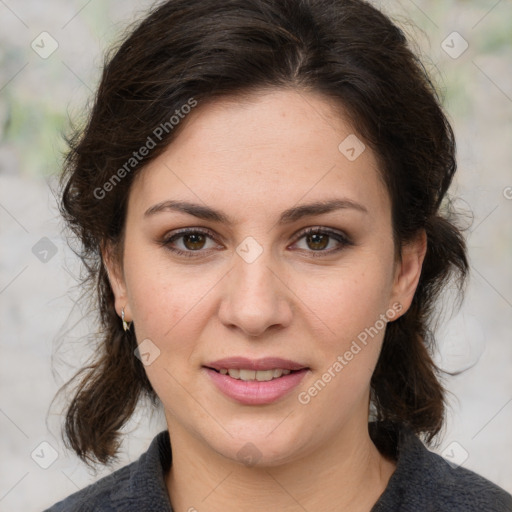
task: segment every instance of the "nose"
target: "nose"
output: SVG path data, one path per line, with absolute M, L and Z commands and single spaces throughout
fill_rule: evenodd
M 219 312 L 219 317 L 223 324 L 232 329 L 238 329 L 246 335 L 252 337 L 262 336 L 269 328 L 278 329 L 286 327 L 291 323 L 293 309 L 291 302 L 293 294 L 285 284 L 285 276 L 271 267 L 275 267 L 265 251 L 254 261 L 248 262 L 236 254 L 234 266 L 223 281 L 225 286 Z

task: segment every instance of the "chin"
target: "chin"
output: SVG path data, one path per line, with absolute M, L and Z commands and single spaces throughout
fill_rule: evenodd
M 269 436 L 267 428 L 261 431 L 257 431 L 252 435 L 246 431 L 243 435 L 230 437 L 226 436 L 225 442 L 214 442 L 210 444 L 212 449 L 226 458 L 250 468 L 262 468 L 282 465 L 290 462 L 298 458 L 303 450 L 301 441 L 294 436 L 288 431 L 283 430 L 279 435 L 273 434 Z

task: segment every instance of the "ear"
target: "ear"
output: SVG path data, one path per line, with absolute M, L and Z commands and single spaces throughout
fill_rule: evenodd
M 105 266 L 109 281 L 115 297 L 115 307 L 117 314 L 121 317 L 123 307 L 125 312 L 125 320 L 130 323 L 131 319 L 131 314 L 129 305 L 126 285 L 121 262 L 115 247 L 108 241 L 104 246 L 103 244 L 101 251 L 103 262 Z
M 401 254 L 396 263 L 392 297 L 392 303 L 399 302 L 402 306 L 401 311 L 403 315 L 409 308 L 411 304 L 420 278 L 423 262 L 426 254 L 427 246 L 427 238 L 425 230 L 421 230 L 415 238 L 401 247 Z

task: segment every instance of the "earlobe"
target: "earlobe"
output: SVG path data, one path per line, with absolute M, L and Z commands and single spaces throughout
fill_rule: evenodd
M 123 307 L 121 311 L 121 316 L 123 328 L 126 333 L 130 328 L 130 326 L 131 322 L 127 322 L 125 312 L 125 308 Z
M 427 238 L 425 230 L 421 230 L 415 238 L 401 247 L 401 259 L 397 262 L 397 266 L 395 274 L 393 300 L 400 303 L 403 306 L 402 315 L 408 310 L 412 302 L 421 275 L 422 267 L 425 258 L 427 247 Z

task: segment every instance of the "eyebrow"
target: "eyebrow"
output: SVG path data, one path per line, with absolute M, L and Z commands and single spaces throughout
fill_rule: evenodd
M 279 225 L 291 224 L 304 217 L 323 214 L 338 210 L 347 209 L 351 209 L 365 213 L 369 212 L 363 205 L 348 199 L 333 199 L 331 200 L 319 201 L 292 207 L 281 213 L 278 222 Z M 161 212 L 174 211 L 185 213 L 201 219 L 225 224 L 231 227 L 236 222 L 228 215 L 220 210 L 216 210 L 207 206 L 186 201 L 167 200 L 152 206 L 145 211 L 144 218 L 146 218 Z

